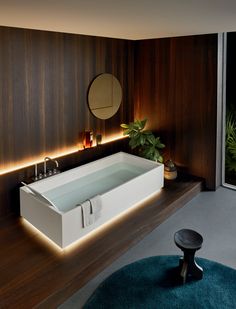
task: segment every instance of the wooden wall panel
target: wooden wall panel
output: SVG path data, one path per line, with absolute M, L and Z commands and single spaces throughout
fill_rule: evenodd
M 105 136 L 120 131 L 119 123 L 129 120 L 133 115 L 133 107 L 132 103 L 133 93 L 133 45 L 132 41 L 60 33 L 0 27 L 0 68 L 1 72 L 0 89 L 0 99 L 1 105 L 0 114 L 1 124 L 0 139 L 1 143 L 0 166 L 4 169 L 9 163 L 23 160 L 29 157 L 36 156 L 77 144 L 79 132 L 90 130 L 101 133 Z M 87 104 L 87 91 L 90 83 L 95 76 L 104 72 L 112 73 L 120 80 L 123 90 L 123 100 L 121 108 L 115 116 L 105 121 L 97 119 L 90 113 Z
M 149 127 L 151 129 L 158 132 L 166 146 L 165 153 L 165 159 L 172 158 L 178 165 L 194 175 L 202 177 L 206 179 L 206 184 L 209 189 L 215 189 L 216 143 L 216 121 L 217 99 L 217 34 L 207 35 L 137 41 L 135 48 L 135 74 L 136 78 L 135 107 L 135 118 L 147 118 Z
M 0 159 L 0 170 L 4 170 L 12 165 L 27 160 L 44 156 L 77 145 L 79 141 L 79 135 L 86 130 L 93 130 L 94 134 L 101 133 L 104 138 L 121 132 L 120 123 L 129 121 L 133 119 L 133 76 L 134 72 L 133 41 L 51 32 L 6 27 L 0 27 Z M 95 76 L 105 72 L 112 73 L 117 77 L 121 84 L 123 91 L 123 98 L 121 106 L 116 115 L 109 119 L 103 120 L 96 119 L 90 112 L 87 103 L 87 93 L 89 85 Z M 19 205 L 13 205 L 15 197 L 11 198 L 11 194 L 19 185 L 19 181 L 24 179 L 22 175 L 30 176 L 28 171 L 20 171 L 0 176 L 0 214 L 5 214 L 15 207 L 19 209 Z M 84 153 L 92 153 L 91 160 L 97 157 L 96 151 Z M 66 160 L 68 165 L 72 165 L 70 161 Z M 32 172 L 32 168 L 27 169 Z

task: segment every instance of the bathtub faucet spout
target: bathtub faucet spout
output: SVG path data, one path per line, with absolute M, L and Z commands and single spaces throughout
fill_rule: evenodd
M 57 174 L 59 172 L 58 168 L 59 166 L 58 161 L 53 159 L 49 157 L 45 157 L 44 160 L 44 177 L 50 176 L 54 174 Z M 55 165 L 55 167 L 52 172 L 50 169 L 48 173 L 47 172 L 47 161 L 50 161 L 54 163 Z

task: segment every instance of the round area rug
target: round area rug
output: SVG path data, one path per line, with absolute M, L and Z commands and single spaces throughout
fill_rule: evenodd
M 107 308 L 112 309 L 135 309 L 140 308 L 149 309 L 158 308 L 163 309 L 167 308 L 192 309 L 231 309 L 236 308 L 236 270 L 218 263 L 202 258 L 196 258 L 197 263 L 203 268 L 203 280 L 190 280 L 184 285 L 179 282 L 178 271 L 179 256 L 156 256 L 143 259 L 128 265 L 115 272 L 103 282 L 100 285 L 89 299 L 83 308 L 86 309 L 103 309 Z

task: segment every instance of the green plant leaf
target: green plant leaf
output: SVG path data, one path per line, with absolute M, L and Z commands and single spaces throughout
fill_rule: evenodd
M 236 171 L 236 116 L 231 112 L 227 112 L 226 117 L 226 135 L 225 137 L 226 149 L 225 164 L 226 170 L 231 171 Z
M 146 125 L 147 119 L 142 120 L 140 121 L 140 125 L 141 129 L 145 129 L 144 128 Z
M 145 130 L 141 132 L 144 133 L 142 134 L 149 135 L 153 133 L 149 130 Z
M 165 148 L 165 145 L 161 143 L 159 143 L 158 146 L 159 149 L 161 149 Z
M 143 146 L 145 144 L 146 140 L 146 139 L 145 135 L 141 134 L 143 135 L 140 135 L 140 145 Z
M 144 130 L 144 129 L 146 125 L 147 119 L 142 119 L 144 120 L 136 120 L 127 124 L 122 123 L 121 126 L 124 129 L 123 134 L 129 136 L 130 140 L 129 142 L 129 146 L 133 149 L 137 148 L 140 154 L 144 157 L 148 159 L 156 161 L 163 162 L 163 159 L 161 155 L 159 150 L 164 148 L 166 146 L 160 141 L 160 137 L 155 137 L 155 135 L 149 130 Z
M 121 124 L 120 126 L 125 129 L 128 129 L 129 127 L 129 125 L 127 124 Z
M 130 133 L 130 131 L 128 129 L 123 131 L 123 135 L 129 135 Z
M 148 136 L 147 134 L 147 141 L 152 145 L 156 144 L 155 143 L 155 136 L 153 134 L 149 134 Z

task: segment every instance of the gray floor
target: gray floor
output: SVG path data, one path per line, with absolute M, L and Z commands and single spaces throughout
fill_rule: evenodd
M 220 262 L 229 266 L 236 268 L 236 191 L 221 187 L 215 192 L 203 192 L 201 193 L 158 227 L 144 239 L 116 261 L 76 293 L 58 308 L 63 309 L 75 309 L 81 308 L 88 298 L 100 283 L 108 276 L 121 267 L 136 260 L 155 255 L 162 255 L 181 254 L 180 250 L 174 245 L 173 238 L 174 233 L 179 229 L 184 228 L 189 228 L 194 229 L 202 234 L 204 240 L 202 249 L 196 255 Z

